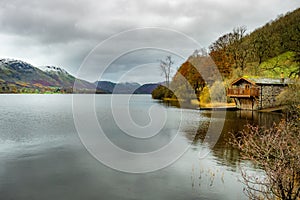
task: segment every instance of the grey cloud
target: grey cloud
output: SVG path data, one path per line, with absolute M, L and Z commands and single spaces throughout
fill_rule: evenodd
M 64 67 L 71 73 L 75 74 L 86 55 L 98 44 L 118 32 L 139 27 L 157 27 L 174 29 L 183 32 L 196 39 L 201 45 L 206 47 L 223 34 L 232 30 L 235 26 L 246 25 L 250 31 L 264 24 L 278 15 L 295 9 L 300 6 L 300 1 L 264 0 L 247 0 L 243 1 L 237 0 L 189 0 L 168 0 L 164 1 L 158 0 L 133 0 L 129 1 L 123 0 L 51 0 L 1 0 L 0 5 L 0 52 L 2 56 L 24 59 L 38 65 L 56 64 Z M 91 69 L 84 78 L 91 80 L 93 73 L 100 63 L 115 52 L 133 43 L 143 46 L 139 35 L 129 35 L 124 40 L 107 47 L 93 62 Z M 158 35 L 146 37 L 154 44 L 162 44 L 177 51 L 183 51 L 179 48 L 186 48 L 184 54 L 192 53 L 194 47 L 176 39 Z M 110 74 L 113 78 L 113 73 L 120 73 L 127 69 L 134 60 L 125 58 Z M 154 60 L 159 59 L 157 54 L 149 54 L 147 58 Z M 143 62 L 142 58 L 137 58 L 137 64 Z
M 91 54 L 88 58 L 82 69 L 84 76 L 94 77 L 92 78 L 95 79 L 100 78 L 96 75 L 105 70 L 106 75 L 110 74 L 115 77 L 120 76 L 127 71 L 142 65 L 150 63 L 157 63 L 156 66 L 160 66 L 158 60 L 167 56 L 168 55 L 172 55 L 176 62 L 177 61 L 176 56 L 181 60 L 174 65 L 179 66 L 193 51 L 194 49 L 199 48 L 198 44 L 181 34 L 167 29 L 153 28 L 147 28 L 145 29 L 137 29 L 119 34 L 99 45 Z
M 25 4 L 17 1 L 14 5 L 12 1 L 1 6 L 1 15 L 0 22 L 2 31 L 10 34 L 14 34 L 21 35 L 27 37 L 32 37 L 38 40 L 42 43 L 48 43 L 67 42 L 71 41 L 75 39 L 79 39 L 84 37 L 89 36 L 89 33 L 81 29 L 77 25 L 78 21 L 82 15 L 78 12 L 73 11 L 74 13 L 70 12 L 70 4 L 66 5 L 64 10 L 55 8 L 51 8 L 49 3 L 50 8 L 45 8 L 43 4 L 39 4 L 36 1 L 34 4 L 30 4 L 30 2 Z M 74 15 L 77 13 L 78 16 Z M 76 9 L 80 11 L 79 8 Z

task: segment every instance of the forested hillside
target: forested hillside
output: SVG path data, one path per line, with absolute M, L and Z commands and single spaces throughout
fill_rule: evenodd
M 281 55 L 288 52 L 290 53 L 289 61 L 294 62 L 299 64 L 300 58 L 300 8 L 294 11 L 285 15 L 280 16 L 275 20 L 269 22 L 265 25 L 257 29 L 250 34 L 246 34 L 246 27 L 240 27 L 234 28 L 232 32 L 227 33 L 220 37 L 209 47 L 210 55 L 213 59 L 224 77 L 230 76 L 234 69 L 240 68 L 242 70 L 249 68 L 245 71 L 253 75 L 259 75 L 262 71 L 277 67 L 282 60 L 278 59 L 278 63 L 270 62 L 268 68 L 262 68 L 261 64 Z M 300 71 L 298 67 L 290 70 L 289 76 L 299 76 Z M 290 66 L 282 65 L 282 69 Z
M 282 71 L 286 77 L 294 78 L 300 76 L 300 8 L 294 11 L 280 16 L 276 19 L 269 22 L 262 27 L 258 28 L 251 33 L 247 33 L 247 28 L 244 26 L 233 28 L 232 32 L 224 34 L 209 46 L 208 54 L 203 50 L 197 51 L 184 63 L 180 66 L 176 74 L 173 78 L 170 84 L 171 92 L 164 87 L 158 87 L 153 93 L 153 98 L 179 98 L 188 99 L 192 96 L 196 95 L 198 99 L 206 95 L 208 91 L 217 95 L 220 93 L 220 83 L 226 87 L 233 79 L 242 76 L 261 76 L 266 77 L 279 78 Z M 223 83 L 219 82 L 215 83 L 215 72 L 209 67 L 215 64 L 223 78 Z M 217 92 L 211 90 L 213 87 Z

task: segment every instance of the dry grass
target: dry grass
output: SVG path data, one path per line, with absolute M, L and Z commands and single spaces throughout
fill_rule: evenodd
M 214 102 L 212 103 L 201 103 L 197 101 L 197 103 L 201 106 L 199 107 L 206 108 L 223 108 L 232 107 L 236 107 L 236 104 L 234 102 L 232 103 Z
M 209 103 L 201 103 L 196 99 L 192 99 L 190 103 L 193 105 L 197 105 L 203 108 L 227 108 L 236 107 L 236 105 L 233 101 L 233 103 L 223 103 L 219 102 Z M 177 101 L 182 102 L 185 100 L 180 99 L 168 98 L 164 98 L 164 101 Z

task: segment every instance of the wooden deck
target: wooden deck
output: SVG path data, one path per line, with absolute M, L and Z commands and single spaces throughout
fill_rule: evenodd
M 212 104 L 200 105 L 199 106 L 199 110 L 213 110 L 218 111 L 229 110 L 227 111 L 232 110 L 237 110 L 236 104 L 234 103 L 210 103 Z
M 259 95 L 259 88 L 251 88 L 247 89 L 243 88 L 229 88 L 227 92 L 227 96 L 235 98 L 243 98 L 258 97 Z
M 227 107 L 200 107 L 199 110 L 206 110 L 221 111 L 226 111 L 224 110 L 229 111 L 233 111 L 238 110 L 236 106 L 229 106 Z

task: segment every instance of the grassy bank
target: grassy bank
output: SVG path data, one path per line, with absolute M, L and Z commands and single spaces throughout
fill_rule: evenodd
M 234 103 L 225 103 L 221 102 L 205 103 L 201 103 L 196 99 L 192 99 L 191 101 L 190 99 L 190 104 L 194 106 L 196 106 L 202 108 L 232 108 L 236 107 L 236 104 Z M 185 102 L 187 101 L 182 99 L 168 98 L 164 98 L 163 101 L 166 102 L 178 102 L 180 103 Z

